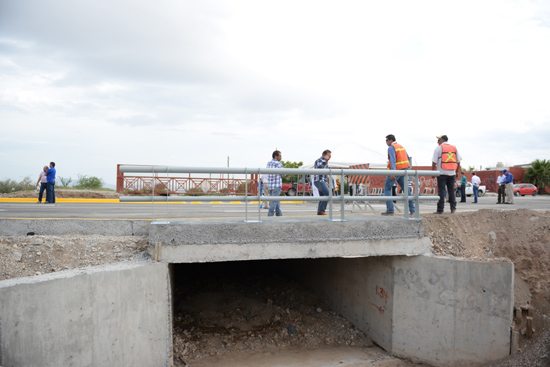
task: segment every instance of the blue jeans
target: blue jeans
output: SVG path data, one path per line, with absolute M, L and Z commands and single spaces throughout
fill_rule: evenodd
M 479 187 L 475 185 L 473 185 L 474 202 L 475 203 L 479 202 L 478 201 L 478 193 Z
M 282 212 L 280 206 L 280 201 L 270 201 L 270 205 L 268 211 L 268 216 L 272 216 L 276 214 L 278 216 L 282 216 Z M 279 188 L 269 189 L 269 196 L 276 196 L 274 197 L 280 196 L 281 190 L 280 186 Z
M 384 189 L 384 196 L 392 196 L 392 188 L 395 182 L 400 186 L 403 191 L 405 190 L 404 183 L 404 176 L 397 176 L 395 180 L 391 180 L 389 175 L 386 178 Z M 394 212 L 394 204 L 392 200 L 388 200 L 390 201 L 386 201 L 386 207 L 387 207 L 386 211 L 392 213 Z M 410 199 L 409 204 L 409 214 L 415 214 L 415 208 L 414 201 Z M 410 197 L 411 191 L 410 189 L 407 185 L 408 194 Z
M 48 183 L 40 183 L 40 189 L 39 193 L 38 202 L 42 202 L 42 201 L 44 190 L 46 190 L 47 184 Z M 46 198 L 47 200 L 47 196 L 46 194 Z M 47 190 L 46 193 L 47 195 Z
M 314 183 L 318 190 L 320 196 L 329 196 L 329 189 L 325 181 L 315 181 Z M 320 201 L 318 205 L 318 212 L 325 212 L 328 202 L 326 201 Z
M 55 182 L 49 182 L 47 183 L 46 192 L 46 201 L 51 203 L 55 203 Z

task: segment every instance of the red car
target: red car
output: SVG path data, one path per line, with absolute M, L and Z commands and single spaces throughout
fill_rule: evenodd
M 517 196 L 521 195 L 522 196 L 529 195 L 536 196 L 538 192 L 538 190 L 536 186 L 532 184 L 526 183 L 522 183 L 518 184 L 514 184 L 514 195 Z
M 283 183 L 282 185 L 282 189 L 281 191 L 287 196 L 291 196 L 302 195 L 303 193 L 304 187 L 301 183 L 299 184 L 295 182 L 293 183 Z M 309 184 L 305 184 L 305 194 L 307 195 L 311 195 L 311 188 Z

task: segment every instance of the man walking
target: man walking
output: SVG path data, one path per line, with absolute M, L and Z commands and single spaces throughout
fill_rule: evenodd
M 471 181 L 473 189 L 474 198 L 474 202 L 472 203 L 478 203 L 478 195 L 479 187 L 481 183 L 481 179 L 477 176 L 475 172 L 472 172 L 472 177 Z
M 448 190 L 451 213 L 456 212 L 456 197 L 453 189 L 456 175 L 460 172 L 461 168 L 460 167 L 461 157 L 455 146 L 451 145 L 447 142 L 449 138 L 445 135 L 441 135 L 436 137 L 437 138 L 438 146 L 435 150 L 432 159 L 432 170 L 437 170 L 441 173 L 437 178 L 439 199 L 437 206 L 437 211 L 433 214 L 443 214 L 444 210 L 445 196 L 445 191 Z
M 500 175 L 497 177 L 498 193 L 498 197 L 496 205 L 497 204 L 504 204 L 506 195 L 505 190 L 505 186 L 504 182 L 505 176 L 503 172 L 504 171 L 500 171 Z
M 281 191 L 282 187 L 282 174 L 267 174 L 267 183 L 269 194 L 269 196 L 273 196 L 276 197 L 280 196 Z M 282 158 L 281 151 L 275 150 L 272 154 L 272 160 L 267 163 L 267 168 L 283 168 L 283 166 L 280 162 Z M 268 216 L 272 216 L 276 214 L 276 216 L 282 216 L 282 212 L 280 206 L 280 201 L 271 200 L 268 211 Z
M 56 175 L 55 162 L 50 162 L 50 167 L 45 173 L 47 176 L 46 198 L 46 202 L 44 203 L 55 203 L 55 183 Z
M 327 183 L 327 179 L 326 175 L 314 175 L 314 184 L 319 192 L 319 196 L 329 196 L 329 189 Z M 327 149 L 323 152 L 321 157 L 315 161 L 314 168 L 317 169 L 325 169 L 329 168 L 328 163 L 331 157 L 331 151 Z M 318 215 L 327 215 L 325 211 L 326 211 L 327 201 L 320 201 L 318 205 Z
M 48 166 L 44 166 L 42 171 L 40 172 L 39 177 L 39 178 L 36 185 L 38 187 L 39 185 L 39 195 L 37 204 L 38 203 L 42 203 L 42 199 L 44 191 L 47 187 L 47 178 L 46 171 L 48 170 Z
M 404 147 L 397 143 L 394 134 L 386 135 L 386 143 L 388 147 L 388 170 L 406 170 L 411 167 L 410 159 Z M 403 193 L 406 188 L 408 191 L 408 195 L 411 195 L 411 191 L 408 185 L 405 187 L 404 180 L 404 176 L 387 176 L 385 181 L 384 192 L 384 196 L 392 196 L 392 188 L 397 181 Z M 386 202 L 386 212 L 380 213 L 383 215 L 390 216 L 394 214 L 394 203 L 391 199 Z M 412 215 L 415 211 L 414 200 L 409 200 L 409 213 Z
M 503 173 L 505 176 L 503 182 L 505 186 L 505 193 L 507 198 L 508 199 L 503 202 L 506 204 L 514 204 L 513 183 L 513 175 L 505 169 L 504 168 Z

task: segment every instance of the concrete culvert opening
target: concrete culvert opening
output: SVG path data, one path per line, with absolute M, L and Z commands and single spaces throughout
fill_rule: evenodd
M 175 366 L 191 366 L 212 365 L 221 360 L 228 366 L 230 358 L 241 358 L 241 366 L 254 365 L 259 362 L 243 362 L 264 352 L 273 355 L 282 351 L 323 349 L 335 347 L 353 348 L 365 354 L 365 348 L 372 349 L 372 353 L 382 353 L 365 334 L 335 312 L 321 299 L 291 276 L 291 269 L 302 262 L 314 263 L 319 260 L 263 260 L 196 264 L 172 264 L 174 347 Z M 301 365 L 286 360 L 287 365 Z

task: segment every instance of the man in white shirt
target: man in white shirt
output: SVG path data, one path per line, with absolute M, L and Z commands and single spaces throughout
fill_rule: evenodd
M 481 179 L 477 176 L 475 172 L 472 172 L 472 177 L 471 181 L 473 188 L 474 198 L 474 202 L 472 203 L 478 203 L 478 193 L 479 187 L 481 183 Z
M 505 191 L 505 187 L 504 180 L 505 176 L 503 173 L 503 171 L 500 171 L 500 175 L 497 177 L 498 193 L 498 200 L 496 204 L 500 204 L 505 202 L 505 198 L 506 194 Z
M 42 173 L 41 171 L 36 185 L 38 187 L 39 185 L 39 195 L 37 204 L 38 203 L 42 203 L 42 199 L 44 191 L 45 189 L 46 191 L 47 183 L 47 176 L 45 173 L 48 169 L 49 167 L 44 165 Z

